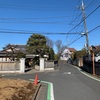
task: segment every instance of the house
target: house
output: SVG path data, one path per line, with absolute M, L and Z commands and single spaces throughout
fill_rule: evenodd
M 76 49 L 74 48 L 68 48 L 68 50 L 72 53 L 76 52 Z
M 64 60 L 68 61 L 69 59 L 70 57 L 71 59 L 71 55 L 75 52 L 77 51 L 73 48 L 66 48 L 62 53 L 60 59 L 60 60 Z
M 4 46 L 2 51 L 0 51 L 0 61 L 14 61 L 16 59 L 17 55 L 19 52 L 26 53 L 26 45 L 14 45 L 8 44 L 5 48 Z
M 26 54 L 26 58 L 31 59 L 32 58 L 33 60 L 34 57 L 38 57 L 39 55 L 40 54 L 35 55 L 37 54 L 27 54 L 26 49 L 26 45 L 17 45 L 9 44 L 6 46 L 2 48 L 4 49 L 0 51 L 0 61 L 15 61 L 19 52 L 23 52 L 21 53 Z M 48 57 L 48 55 L 44 55 L 44 58 L 47 59 Z
M 15 53 L 20 51 L 24 53 L 26 53 L 26 45 L 14 45 L 8 44 L 5 48 L 4 46 L 2 51 L 11 52 L 15 52 Z
M 100 52 L 100 45 L 94 47 L 96 47 L 96 52 Z

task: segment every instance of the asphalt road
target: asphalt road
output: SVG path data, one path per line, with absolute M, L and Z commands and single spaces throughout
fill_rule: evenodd
M 54 91 L 54 96 L 55 100 L 100 100 L 100 82 L 97 81 L 88 77 L 83 74 L 76 68 L 71 65 L 69 65 L 65 63 L 66 64 L 60 64 L 58 69 L 60 69 L 55 71 L 50 71 L 49 73 L 49 71 L 38 73 L 39 80 L 51 82 L 53 83 Z M 26 79 L 24 80 L 34 79 L 35 77 L 35 73 L 30 73 L 32 74 L 27 73 L 29 74 L 23 74 L 17 75 L 15 74 L 6 75 L 6 77 L 15 78 Z

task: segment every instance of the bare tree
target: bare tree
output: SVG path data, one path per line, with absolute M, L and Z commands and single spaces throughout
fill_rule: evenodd
M 62 45 L 60 49 L 60 53 L 62 53 L 67 47 L 68 46 Z
M 55 43 L 55 44 L 57 48 L 57 52 L 58 58 L 59 60 L 61 53 L 68 47 L 63 45 L 61 40 L 57 40 Z
M 57 52 L 59 55 L 62 45 L 62 41 L 61 40 L 57 40 L 55 43 L 55 44 L 57 48 Z
M 50 47 L 48 48 L 53 48 L 53 44 L 54 44 L 52 40 L 50 38 L 46 37 L 46 45 Z

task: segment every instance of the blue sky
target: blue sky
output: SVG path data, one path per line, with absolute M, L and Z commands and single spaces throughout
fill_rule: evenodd
M 69 47 L 72 47 L 76 49 L 77 50 L 84 48 L 84 43 L 85 45 L 86 40 L 85 36 L 77 40 L 81 35 L 79 34 L 70 34 L 73 33 L 79 33 L 84 32 L 84 28 L 83 23 L 79 24 L 75 29 L 73 29 L 76 25 L 82 21 L 82 18 L 80 6 L 82 1 L 80 0 L 0 0 L 0 50 L 2 50 L 2 46 L 3 47 L 8 44 L 26 44 L 27 41 L 31 34 L 28 33 L 39 33 L 46 36 L 54 41 L 61 40 L 63 45 L 68 45 L 69 43 Z M 95 9 L 100 5 L 100 0 L 84 0 L 86 10 L 85 8 L 86 17 L 87 16 L 93 11 L 94 11 L 88 18 L 86 18 L 87 27 L 88 31 L 90 31 L 96 27 L 100 25 L 100 6 L 99 8 Z M 89 45 L 100 45 L 100 27 L 90 33 L 89 34 Z M 56 53 L 56 48 L 54 45 L 54 49 Z M 68 33 L 69 33 L 68 37 L 66 34 Z M 47 34 L 42 34 L 44 33 L 49 33 Z M 62 33 L 62 34 L 63 35 L 59 34 Z M 67 33 L 65 34 L 63 34 L 63 33 Z M 72 30 L 71 32 L 69 31 Z M 23 33 L 25 34 L 20 34 Z M 53 34 L 48 34 L 51 33 Z M 96 11 L 93 10 L 95 10 L 96 9 Z

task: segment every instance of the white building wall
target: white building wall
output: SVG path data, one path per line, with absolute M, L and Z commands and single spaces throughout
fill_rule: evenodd
M 4 57 L 0 58 L 0 61 L 12 61 L 8 58 L 2 58 Z
M 67 49 L 65 49 L 62 53 L 60 59 L 61 60 L 66 60 L 67 61 L 70 57 L 71 59 L 71 52 Z

